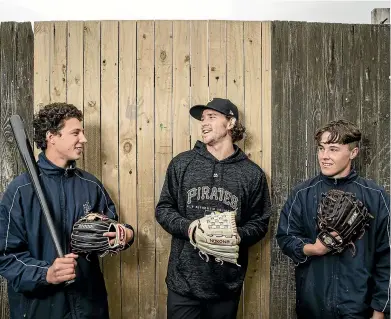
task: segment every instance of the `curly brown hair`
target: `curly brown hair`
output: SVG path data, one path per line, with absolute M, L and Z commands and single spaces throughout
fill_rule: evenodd
M 350 149 L 352 149 L 359 146 L 359 143 L 361 139 L 362 134 L 358 127 L 354 124 L 346 120 L 340 119 L 342 120 L 338 120 L 332 121 L 327 124 L 321 128 L 317 130 L 314 137 L 318 144 L 320 144 L 323 133 L 329 132 L 330 134 L 326 143 L 328 144 L 332 143 L 343 144 L 349 144 Z
M 235 124 L 233 128 L 229 130 L 232 138 L 232 142 L 234 143 L 239 141 L 242 140 L 246 131 L 246 129 L 239 120 L 236 120 Z M 227 116 L 225 117 L 229 120 L 233 117 L 229 116 Z
M 38 149 L 44 150 L 47 148 L 46 135 L 48 131 L 53 134 L 60 134 L 60 130 L 64 127 L 65 121 L 72 118 L 76 118 L 80 121 L 84 120 L 83 119 L 83 115 L 81 111 L 77 107 L 72 104 L 65 103 L 61 103 L 57 102 L 46 105 L 37 112 L 34 116 L 33 122 L 34 134 L 34 141 Z

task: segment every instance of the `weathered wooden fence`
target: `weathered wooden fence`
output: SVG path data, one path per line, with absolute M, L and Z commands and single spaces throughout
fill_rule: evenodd
M 274 237 L 278 220 L 279 211 L 294 185 L 318 173 L 314 136 L 315 129 L 332 119 L 343 118 L 356 122 L 362 129 L 364 134 L 361 151 L 355 165 L 361 175 L 373 179 L 390 191 L 390 51 L 390 27 L 382 25 L 356 25 L 283 22 L 272 25 L 272 143 L 272 191 L 274 212 L 271 228 Z M 272 242 L 271 273 L 271 318 L 295 318 L 294 311 L 295 304 L 294 267 L 281 252 L 275 240 Z
M 2 195 L 9 182 L 17 175 L 24 171 L 24 167 L 19 155 L 9 122 L 9 116 L 16 113 L 21 115 L 22 119 L 26 122 L 26 131 L 29 137 L 32 138 L 32 126 L 31 122 L 33 114 L 33 32 L 30 23 L 10 23 L 0 23 L 0 129 L 0 194 Z M 9 310 L 7 294 L 7 285 L 4 279 L 0 276 L 0 319 L 9 318 Z
M 316 173 L 316 160 L 312 134 L 316 127 L 333 118 L 344 117 L 357 122 L 365 132 L 361 158 L 356 164 L 362 174 L 375 179 L 389 189 L 389 51 L 389 26 L 328 24 L 288 22 L 190 21 L 80 21 L 74 22 L 36 22 L 34 26 L 34 76 L 26 63 L 30 81 L 34 78 L 34 110 L 49 102 L 68 101 L 84 111 L 84 124 L 88 141 L 84 155 L 78 165 L 101 178 L 117 205 L 121 220 L 135 226 L 137 239 L 133 247 L 119 256 L 104 258 L 102 266 L 108 285 L 111 318 L 165 318 L 166 288 L 164 283 L 171 237 L 154 221 L 154 208 L 159 196 L 167 165 L 173 156 L 192 147 L 199 136 L 199 124 L 188 116 L 190 105 L 207 102 L 213 96 L 227 97 L 237 103 L 250 137 L 238 145 L 267 172 L 272 191 L 273 215 L 268 238 L 252 248 L 238 318 L 294 318 L 294 294 L 293 267 L 281 253 L 273 239 L 280 209 L 290 190 L 296 183 Z M 13 147 L 9 135 L 3 133 L 5 123 L 11 112 L 4 114 L 5 103 L 1 94 L 1 146 L 7 141 L 8 149 Z M 4 30 L 0 35 L 1 56 L 14 57 L 20 50 L 11 46 L 3 49 Z M 14 81 L 2 79 L 1 90 L 12 90 Z M 17 35 L 16 39 L 24 39 L 32 45 L 31 34 Z M 0 67 L 19 65 L 13 59 L 4 64 L 2 58 Z M 31 86 L 24 85 L 24 89 L 31 93 Z M 0 309 L 7 309 L 3 298 Z M 21 25 L 9 24 L 18 29 Z

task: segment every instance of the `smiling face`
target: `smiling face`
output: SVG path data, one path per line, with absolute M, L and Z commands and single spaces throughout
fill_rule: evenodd
M 229 140 L 232 142 L 232 139 L 228 131 L 233 127 L 234 119 L 229 120 L 227 117 L 219 112 L 209 109 L 203 111 L 201 119 L 201 128 L 202 136 L 204 143 L 211 146 L 221 142 Z
M 79 159 L 83 151 L 84 144 L 88 141 L 87 140 L 84 135 L 84 132 L 81 121 L 75 118 L 71 118 L 64 121 L 64 126 L 59 132 L 59 134 L 53 134 L 49 132 L 47 134 L 47 146 L 48 144 L 47 152 L 53 157 L 60 160 L 65 163 L 70 161 Z
M 320 166 L 321 172 L 325 175 L 329 177 L 338 178 L 344 177 L 348 175 L 351 169 L 351 163 L 353 159 L 357 156 L 358 152 L 358 147 L 351 148 L 350 144 L 328 143 L 330 132 L 324 132 L 321 137 L 320 142 L 318 146 L 318 161 Z

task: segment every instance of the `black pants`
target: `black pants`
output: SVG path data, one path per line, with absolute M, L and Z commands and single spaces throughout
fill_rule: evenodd
M 234 319 L 236 318 L 240 297 L 239 295 L 236 299 L 228 300 L 206 301 L 202 300 L 193 299 L 177 294 L 169 289 L 168 288 L 167 309 L 167 319 L 230 319 Z

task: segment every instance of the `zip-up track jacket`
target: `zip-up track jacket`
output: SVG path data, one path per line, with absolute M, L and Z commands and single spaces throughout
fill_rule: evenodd
M 390 198 L 383 188 L 377 185 L 372 181 L 359 177 L 353 169 L 347 177 L 339 179 L 329 178 L 321 174 L 301 184 L 295 188 L 282 209 L 276 237 L 279 245 L 284 253 L 293 260 L 296 265 L 295 271 L 296 279 L 296 309 L 299 319 L 306 318 L 331 319 L 336 318 L 367 319 L 371 317 L 373 310 L 389 314 L 390 292 Z M 370 227 L 361 239 L 355 242 L 357 253 L 354 258 L 349 248 L 340 254 L 330 254 L 308 257 L 303 254 L 303 246 L 308 243 L 314 244 L 318 232 L 316 222 L 318 205 L 322 194 L 333 188 L 354 193 L 358 199 L 362 201 L 374 218 L 371 222 Z
M 62 284 L 57 285 L 47 284 L 46 275 L 49 267 L 57 257 L 56 251 L 37 197 L 35 194 L 28 174 L 24 173 L 13 180 L 7 188 L 0 205 L 0 274 L 8 280 L 8 290 L 11 314 L 11 318 L 15 319 L 26 318 L 42 318 L 49 319 L 70 318 L 74 319 L 97 318 L 108 318 L 108 310 L 107 297 L 104 280 L 99 265 L 97 256 L 92 256 L 88 260 L 80 255 L 77 260 L 76 281 L 67 287 Z M 102 212 L 113 219 L 118 220 L 113 202 L 101 183 L 92 175 L 82 170 L 76 168 L 74 162 L 69 169 L 60 168 L 52 164 L 41 152 L 38 162 L 41 183 L 43 187 L 54 224 L 58 232 L 64 253 L 70 253 L 70 236 L 73 224 L 88 211 Z

